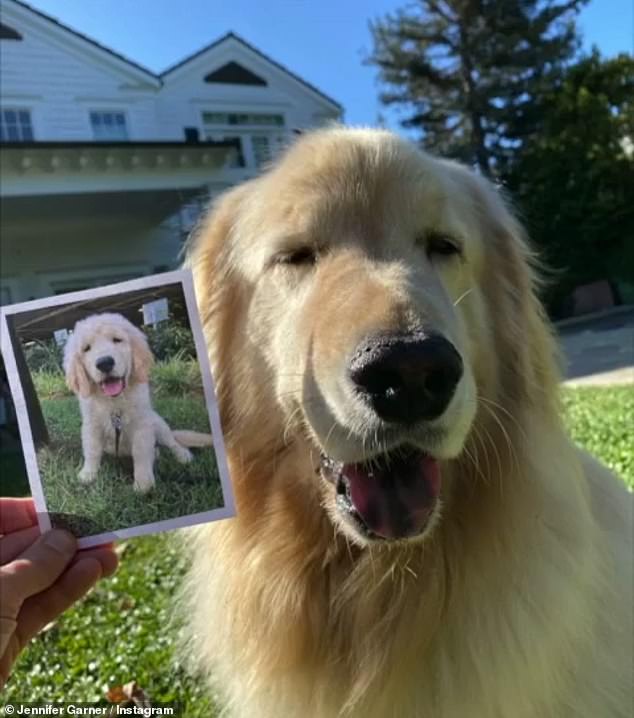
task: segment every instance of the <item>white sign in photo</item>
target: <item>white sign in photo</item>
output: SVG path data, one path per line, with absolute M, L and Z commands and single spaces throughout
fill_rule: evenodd
M 165 298 L 152 301 L 142 306 L 144 325 L 155 325 L 162 321 L 167 320 L 169 316 L 168 307 L 168 300 Z

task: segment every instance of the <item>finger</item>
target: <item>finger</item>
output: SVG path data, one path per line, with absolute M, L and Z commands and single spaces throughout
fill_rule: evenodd
M 2 615 L 9 618 L 15 617 L 25 599 L 44 590 L 54 583 L 74 556 L 76 549 L 76 540 L 70 533 L 60 530 L 52 530 L 42 536 L 16 559 L 0 568 L 0 578 L 3 598 Z
M 6 564 L 16 558 L 35 542 L 40 535 L 39 527 L 35 526 L 15 531 L 0 538 L 0 565 Z
M 71 562 L 70 566 L 74 565 L 86 558 L 94 558 L 101 564 L 102 572 L 102 577 L 108 577 L 114 573 L 118 566 L 119 560 L 118 556 L 112 546 L 103 545 L 101 546 L 82 550 L 77 553 Z
M 29 498 L 14 498 L 2 497 L 0 500 L 0 534 L 7 534 L 20 529 L 27 528 L 30 526 L 37 525 L 37 517 L 33 499 Z
M 55 619 L 85 594 L 97 581 L 102 575 L 100 562 L 94 558 L 83 558 L 71 567 L 50 587 L 41 593 L 31 597 L 25 601 L 18 615 L 16 634 L 21 648 L 46 625 Z
M 17 626 L 17 620 L 14 618 L 9 618 L 0 616 L 0 656 L 4 656 L 13 641 L 15 641 L 15 633 Z M 0 675 L 2 675 L 1 670 Z M 0 688 L 2 688 L 1 683 Z
M 11 668 L 17 659 L 20 650 L 16 634 L 12 631 L 5 642 L 2 645 L 2 652 L 0 655 L 0 690 L 2 690 L 10 675 Z

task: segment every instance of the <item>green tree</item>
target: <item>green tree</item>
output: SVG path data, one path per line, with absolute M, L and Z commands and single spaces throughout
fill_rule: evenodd
M 380 97 L 383 104 L 401 106 L 409 113 L 401 124 L 421 131 L 423 143 L 434 150 L 476 165 L 487 176 L 502 166 L 523 137 L 531 133 L 535 118 L 532 109 L 534 96 L 550 83 L 550 76 L 578 50 L 575 22 L 577 11 L 588 0 L 417 0 L 411 6 L 370 24 L 375 49 L 367 61 L 379 67 L 379 79 L 386 86 Z
M 505 173 L 504 182 L 522 213 L 531 235 L 547 265 L 557 272 L 547 297 L 553 313 L 561 311 L 563 299 L 579 284 L 606 278 L 634 284 L 634 59 L 625 54 L 604 61 L 596 49 L 565 70 L 557 81 L 535 103 L 535 115 L 539 117 L 537 129 L 522 145 Z

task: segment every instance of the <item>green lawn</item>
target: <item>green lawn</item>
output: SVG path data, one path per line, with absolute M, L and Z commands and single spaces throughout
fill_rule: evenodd
M 634 387 L 630 386 L 614 387 L 580 387 L 573 389 L 566 389 L 563 394 L 567 425 L 574 440 L 608 465 L 634 489 L 634 442 L 632 438 L 634 431 Z
M 104 699 L 105 690 L 135 680 L 153 700 L 162 702 L 177 701 L 183 705 L 185 716 L 195 718 L 213 718 L 216 714 L 201 685 L 189 677 L 173 657 L 173 644 L 176 631 L 171 602 L 179 586 L 184 569 L 183 559 L 169 533 L 129 540 L 124 543 L 120 569 L 113 577 L 100 583 L 77 607 L 69 611 L 51 628 L 35 639 L 24 653 L 5 689 L 4 701 L 77 701 L 96 702 Z
M 135 680 L 157 701 L 178 700 L 184 703 L 187 718 L 212 718 L 217 715 L 199 683 L 186 676 L 181 666 L 174 662 L 173 649 L 177 628 L 172 622 L 172 598 L 180 582 L 185 566 L 175 543 L 168 534 L 137 539 L 127 542 L 120 569 L 115 577 L 104 582 L 83 602 L 64 616 L 54 628 L 35 640 L 22 657 L 7 688 L 7 699 L 92 701 L 103 697 L 104 689 Z M 634 398 L 631 387 L 602 389 L 569 389 L 564 392 L 567 419 L 574 438 L 621 473 L 630 486 L 634 486 L 634 448 L 627 435 L 634 423 Z

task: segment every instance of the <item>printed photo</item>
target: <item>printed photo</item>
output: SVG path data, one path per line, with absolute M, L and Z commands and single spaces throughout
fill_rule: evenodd
M 2 351 L 20 429 L 29 479 L 43 531 L 51 527 L 66 528 L 79 538 L 81 547 L 96 545 L 109 540 L 180 527 L 232 516 L 234 511 L 217 405 L 190 272 L 180 271 L 1 308 Z

